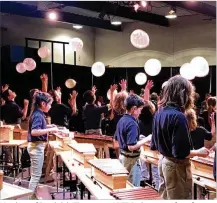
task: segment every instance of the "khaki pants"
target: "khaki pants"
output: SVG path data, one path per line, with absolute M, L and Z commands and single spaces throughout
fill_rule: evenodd
M 192 177 L 190 160 L 188 159 L 178 161 L 178 160 L 172 158 L 168 158 L 163 156 L 161 156 L 159 162 L 159 166 L 160 184 L 159 191 L 163 199 L 192 199 Z

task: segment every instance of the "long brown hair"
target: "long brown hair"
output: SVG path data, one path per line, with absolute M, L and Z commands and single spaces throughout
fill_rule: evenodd
M 194 101 L 194 97 L 195 89 L 191 82 L 179 75 L 177 75 L 169 79 L 167 84 L 164 88 L 163 90 L 162 97 L 159 103 L 159 108 L 164 107 L 171 104 L 179 107 L 184 111 L 189 108 L 193 107 Z
M 114 111 L 119 115 L 121 115 L 125 113 L 126 111 L 126 109 L 124 105 L 124 102 L 128 95 L 126 92 L 120 92 L 117 94 L 116 95 L 114 99 L 114 105 L 113 103 L 114 108 Z

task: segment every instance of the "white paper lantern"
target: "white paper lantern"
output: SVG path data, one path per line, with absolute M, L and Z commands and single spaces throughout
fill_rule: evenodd
M 110 88 L 107 92 L 107 97 L 109 101 L 110 99 L 110 94 L 111 96 L 110 90 Z M 113 99 L 114 99 L 118 92 L 117 91 L 116 89 L 113 94 Z
M 44 46 L 40 48 L 39 47 L 37 54 L 38 52 L 39 57 L 43 59 L 48 57 L 49 55 L 50 57 L 50 53 L 51 53 L 49 49 L 45 46 Z
M 161 62 L 159 60 L 155 59 L 150 59 L 145 63 L 144 68 L 146 73 L 151 76 L 155 76 L 159 74 L 161 70 Z
M 140 29 L 136 29 L 138 30 L 134 30 L 131 35 L 130 38 L 130 40 L 133 46 L 139 49 L 146 48 L 149 44 L 149 37 L 147 33 Z
M 35 63 L 34 59 L 30 58 L 25 58 L 23 62 L 24 64 L 25 62 L 26 68 L 27 71 L 31 71 L 35 69 L 36 67 L 36 61 Z
M 180 68 L 180 75 L 185 78 L 189 80 L 193 80 L 195 77 L 194 69 L 193 65 L 189 63 L 187 63 L 183 64 Z
M 168 81 L 165 81 L 162 85 L 162 90 L 168 83 Z
M 144 85 L 146 83 L 147 79 L 147 77 L 145 73 L 139 72 L 141 73 L 139 73 L 135 76 L 135 80 L 138 85 Z
M 76 85 L 76 81 L 72 79 L 67 79 L 65 82 L 66 87 L 70 89 L 71 88 L 75 87 Z
M 18 73 L 24 73 L 26 71 L 26 67 L 25 63 L 19 63 L 16 65 L 16 69 Z
M 81 51 L 83 47 L 83 41 L 79 38 L 72 38 L 70 42 L 70 45 L 73 51 Z
M 97 62 L 93 64 L 91 70 L 92 74 L 97 77 L 98 77 L 102 76 L 105 72 L 105 65 L 101 62 Z
M 208 63 L 205 58 L 199 56 L 194 58 L 193 58 L 190 63 L 191 63 L 191 64 L 193 67 L 195 76 L 200 77 L 206 77 L 204 76 L 208 75 L 209 71 L 209 67 Z

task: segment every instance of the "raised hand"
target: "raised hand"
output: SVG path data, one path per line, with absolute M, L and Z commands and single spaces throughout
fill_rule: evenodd
M 6 83 L 3 87 L 2 85 L 2 92 L 6 91 L 9 87 L 8 83 L 7 85 Z
M 110 92 L 112 93 L 116 90 L 118 86 L 115 84 L 114 85 L 110 85 Z
M 127 80 L 123 79 L 122 79 L 119 84 L 121 88 L 121 91 L 126 91 L 127 89 Z
M 70 94 L 70 99 L 73 100 L 71 99 L 75 100 L 78 94 L 74 89 L 72 92 L 72 94 Z
M 40 77 L 41 80 L 45 82 L 49 81 L 48 80 L 48 78 L 47 74 L 43 73 Z
M 145 88 L 146 89 L 150 90 L 154 85 L 152 80 L 148 80 L 148 81 Z
M 29 100 L 25 99 L 24 100 L 24 106 L 27 106 L 29 104 Z
M 96 87 L 97 86 L 93 86 L 91 90 L 93 93 L 94 94 L 95 94 L 97 90 Z

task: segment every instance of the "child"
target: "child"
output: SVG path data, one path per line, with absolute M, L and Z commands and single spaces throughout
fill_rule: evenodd
M 31 173 L 31 177 L 29 185 L 29 189 L 33 190 L 34 194 L 29 198 L 32 199 L 37 199 L 36 194 L 36 188 L 40 180 L 44 159 L 44 151 L 48 137 L 48 133 L 58 131 L 58 127 L 54 127 L 47 129 L 46 126 L 46 122 L 44 112 L 48 112 L 51 107 L 52 102 L 53 102 L 52 98 L 48 93 L 44 93 L 36 92 L 34 96 L 32 106 L 32 110 L 30 116 L 29 124 L 28 137 L 28 147 L 27 149 L 30 156 L 31 162 L 31 166 L 32 170 Z

